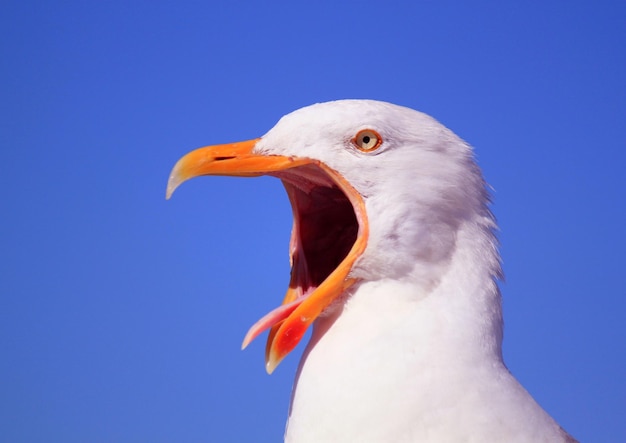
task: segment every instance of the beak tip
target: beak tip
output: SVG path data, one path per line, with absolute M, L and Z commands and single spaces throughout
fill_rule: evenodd
M 276 353 L 274 349 L 271 349 L 266 359 L 266 370 L 269 375 L 271 375 L 280 363 L 284 357 L 285 356 L 281 357 Z
M 166 200 L 169 200 L 174 192 L 177 188 L 182 182 L 183 180 L 182 181 L 180 177 L 176 172 L 176 168 L 175 167 L 169 178 L 166 189 L 166 192 L 165 196 Z
M 176 188 L 171 187 L 168 182 L 168 185 L 166 189 L 165 198 L 167 200 L 169 200 L 171 197 L 175 189 Z
M 266 364 L 266 370 L 269 376 L 270 375 L 274 372 L 274 371 L 277 365 L 272 362 L 268 361 Z

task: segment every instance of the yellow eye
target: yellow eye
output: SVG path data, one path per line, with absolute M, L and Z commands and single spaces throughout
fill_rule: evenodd
M 366 152 L 370 152 L 375 150 L 382 144 L 382 139 L 379 134 L 375 131 L 370 129 L 365 129 L 358 132 L 356 136 L 352 140 L 353 144 L 360 150 Z

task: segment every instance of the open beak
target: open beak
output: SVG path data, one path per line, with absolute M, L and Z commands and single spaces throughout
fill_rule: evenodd
M 249 177 L 268 175 L 280 178 L 283 182 L 292 205 L 294 220 L 290 244 L 291 272 L 290 284 L 281 306 L 268 313 L 250 328 L 243 341 L 242 349 L 266 329 L 270 328 L 266 349 L 266 369 L 270 374 L 287 354 L 295 348 L 312 322 L 335 300 L 358 280 L 349 275 L 355 262 L 365 250 L 368 236 L 368 226 L 364 202 L 360 195 L 341 174 L 320 161 L 313 159 L 256 153 L 254 148 L 259 139 L 235 143 L 203 147 L 186 154 L 176 163 L 169 177 L 166 194 L 168 199 L 179 185 L 191 178 L 203 175 L 223 175 Z

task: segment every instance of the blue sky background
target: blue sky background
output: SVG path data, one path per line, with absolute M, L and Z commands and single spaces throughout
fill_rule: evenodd
M 619 1 L 442 2 L 436 1 L 374 2 L 226 2 L 168 1 L 55 2 L 7 1 L 0 12 L 0 179 L 2 183 L 2 216 L 0 220 L 0 442 L 277 442 L 282 438 L 292 380 L 302 346 L 269 377 L 263 367 L 264 336 L 243 353 L 238 348 L 247 328 L 282 299 L 289 277 L 288 246 L 292 213 L 279 181 L 270 179 L 205 178 L 186 183 L 168 203 L 163 199 L 169 170 L 182 154 L 202 145 L 249 139 L 262 135 L 284 114 L 311 103 L 342 98 L 373 98 L 412 107 L 431 114 L 475 146 L 481 167 L 493 188 L 504 262 L 505 355 L 508 366 L 532 394 L 570 433 L 585 442 L 626 442 L 626 290 L 624 286 L 626 239 L 626 3 Z

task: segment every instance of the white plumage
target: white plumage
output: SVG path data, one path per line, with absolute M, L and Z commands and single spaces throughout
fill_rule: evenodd
M 502 318 L 500 294 L 495 281 L 501 274 L 494 220 L 488 208 L 489 197 L 470 146 L 432 118 L 411 109 L 369 100 L 345 100 L 314 105 L 291 113 L 253 145 L 250 156 L 269 158 L 312 159 L 340 176 L 354 188 L 347 193 L 356 213 L 364 250 L 346 254 L 354 260 L 344 281 L 350 281 L 316 318 L 312 336 L 301 362 L 295 383 L 285 438 L 286 442 L 574 442 L 536 402 L 508 371 L 502 360 Z M 313 189 L 336 187 L 337 180 L 309 177 L 310 167 L 258 170 L 284 180 L 291 198 L 296 219 L 292 241 L 292 258 L 308 279 L 321 255 L 335 253 L 329 245 L 313 252 L 303 228 L 309 222 L 320 243 L 324 243 L 324 232 L 336 229 L 317 226 L 324 221 L 310 221 L 319 205 L 322 220 L 333 214 L 326 208 L 337 197 L 315 199 Z M 380 146 L 370 151 L 360 150 L 354 137 L 365 129 L 381 138 Z M 292 276 L 292 286 L 299 286 L 296 305 L 321 286 L 320 282 L 302 283 L 303 277 Z M 212 170 L 183 176 L 178 165 L 170 180 L 170 192 L 188 176 L 217 173 Z M 270 323 L 254 329 L 253 337 L 267 326 L 279 327 L 286 316 L 272 318 Z M 333 234 L 328 243 L 343 244 L 343 234 Z M 356 200 L 362 201 L 364 212 L 359 216 Z M 223 159 L 214 154 L 212 164 Z

